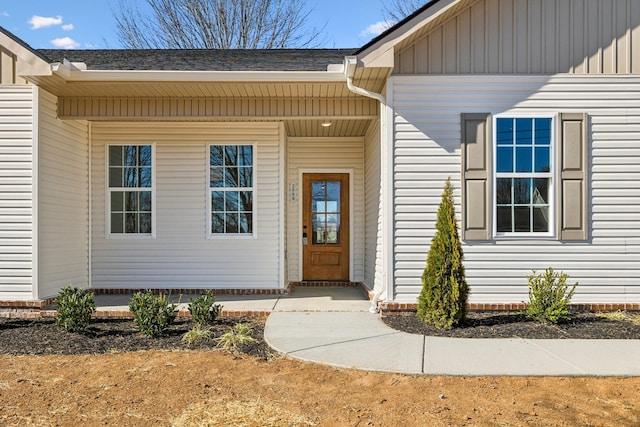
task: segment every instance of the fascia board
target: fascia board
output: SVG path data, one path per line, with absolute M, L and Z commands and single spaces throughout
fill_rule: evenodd
M 461 0 L 445 0 L 437 3 L 412 19 L 389 34 L 363 51 L 357 54 L 360 63 L 365 66 L 373 64 L 378 64 L 382 61 L 378 58 L 383 57 L 394 50 L 397 45 L 420 29 L 430 21 L 434 19 L 446 11 Z M 385 57 L 382 62 L 387 62 Z
M 336 82 L 345 80 L 343 70 L 337 71 L 234 71 L 154 71 L 132 70 L 74 70 L 59 66 L 56 70 L 69 82 L 109 81 L 114 82 L 165 82 L 169 81 L 176 82 Z

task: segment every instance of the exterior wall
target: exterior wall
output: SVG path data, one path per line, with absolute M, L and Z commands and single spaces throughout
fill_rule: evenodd
M 34 281 L 34 190 L 34 109 L 35 88 L 31 86 L 9 86 L 1 85 L 0 90 L 0 301 L 15 300 L 32 300 L 37 298 L 33 287 Z
M 89 163 L 88 159 L 89 143 L 88 123 L 83 121 L 61 121 L 56 116 L 56 104 L 57 98 L 44 90 L 40 90 L 38 112 L 38 244 L 38 298 L 45 298 L 57 295 L 60 288 L 69 285 L 81 287 L 89 287 L 89 234 Z
M 300 280 L 302 276 L 301 243 L 301 227 L 300 223 L 302 194 L 301 170 L 320 172 L 324 170 L 329 171 L 353 170 L 350 195 L 352 199 L 351 221 L 352 237 L 351 241 L 352 281 L 364 281 L 364 200 L 363 187 L 364 183 L 363 150 L 363 138 L 288 138 L 288 162 L 287 173 L 289 184 L 295 183 L 299 192 L 295 202 L 288 198 L 287 207 L 287 229 L 288 278 L 292 281 Z
M 280 271 L 281 259 L 280 196 L 281 126 L 276 123 L 112 123 L 92 124 L 92 288 L 176 288 L 275 289 L 281 287 Z M 105 228 L 106 216 L 105 212 L 106 192 L 105 182 L 106 146 L 111 143 L 155 144 L 155 162 L 153 172 L 155 176 L 155 238 L 107 238 Z M 256 188 L 254 196 L 256 212 L 255 238 L 207 238 L 207 231 L 210 227 L 207 212 L 207 189 L 208 147 L 210 143 L 256 143 Z
M 365 218 L 364 222 L 365 230 L 364 255 L 364 282 L 369 289 L 373 289 L 376 282 L 382 282 L 382 245 L 381 241 L 382 229 L 382 216 L 380 199 L 381 177 L 380 171 L 381 165 L 380 128 L 380 122 L 376 121 L 371 124 L 365 138 L 364 146 L 365 172 L 364 190 L 365 194 Z
M 527 276 L 533 269 L 542 270 L 550 266 L 568 273 L 571 280 L 580 282 L 573 303 L 640 303 L 640 228 L 638 179 L 640 171 L 640 77 L 622 76 L 561 76 L 436 76 L 394 77 L 393 104 L 395 108 L 394 137 L 394 215 L 395 263 L 394 267 L 395 301 L 414 303 L 420 291 L 420 280 L 434 227 L 444 181 L 450 176 L 456 189 L 457 213 L 460 214 L 460 114 L 476 112 L 503 113 L 532 113 L 587 112 L 590 117 L 590 154 L 589 162 L 590 238 L 588 242 L 575 243 L 541 239 L 519 239 L 464 244 L 466 275 L 471 289 L 470 302 L 517 303 L 527 300 Z
M 396 56 L 396 74 L 541 74 L 565 73 L 586 74 L 627 74 L 640 72 L 640 2 L 633 0 L 480 0 L 445 23 L 434 28 L 428 35 L 401 49 Z

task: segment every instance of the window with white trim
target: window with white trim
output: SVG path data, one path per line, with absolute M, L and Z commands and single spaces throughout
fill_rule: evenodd
M 109 221 L 108 229 L 111 235 L 152 235 L 153 229 L 153 150 L 151 145 L 109 145 L 108 150 L 108 175 Z
M 553 211 L 553 119 L 549 117 L 496 117 L 495 122 L 494 185 L 495 193 L 494 214 L 496 235 L 507 235 L 511 233 L 525 233 L 547 235 L 553 234 Z
M 210 157 L 209 164 L 210 224 L 210 235 L 249 236 L 254 235 L 254 207 L 255 169 L 254 164 L 255 146 L 247 144 L 220 144 L 218 145 L 210 145 L 209 150 Z

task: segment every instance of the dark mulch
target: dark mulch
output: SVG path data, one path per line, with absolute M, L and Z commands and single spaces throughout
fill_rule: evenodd
M 555 325 L 547 325 L 528 319 L 523 313 L 505 312 L 469 312 L 463 325 L 449 330 L 442 330 L 426 324 L 414 315 L 400 316 L 388 316 L 383 319 L 386 324 L 394 329 L 412 333 L 433 336 L 467 338 L 517 338 L 540 339 L 640 339 L 640 325 L 636 324 L 629 320 L 612 320 L 600 317 L 593 313 L 580 312 L 574 314 L 571 321 L 563 324 Z
M 124 352 L 146 350 L 165 350 L 188 349 L 210 350 L 217 349 L 216 341 L 209 341 L 193 345 L 189 345 L 181 341 L 183 335 L 195 325 L 190 320 L 178 319 L 160 337 L 150 338 L 142 335 L 133 321 L 128 319 L 95 319 L 85 333 L 67 332 L 58 327 L 52 319 L 28 319 L 0 318 L 0 354 L 23 355 L 66 354 L 94 354 L 112 352 Z M 256 342 L 241 345 L 238 349 L 241 353 L 265 359 L 271 358 L 274 353 L 263 340 L 264 321 L 245 318 L 218 318 L 212 327 L 214 337 L 219 337 L 237 323 L 246 322 L 252 325 L 252 336 Z

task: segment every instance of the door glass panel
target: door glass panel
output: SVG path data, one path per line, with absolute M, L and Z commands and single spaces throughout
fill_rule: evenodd
M 313 214 L 312 219 L 312 244 L 325 244 L 326 228 L 326 215 L 322 214 Z
M 311 183 L 312 234 L 312 244 L 340 244 L 340 205 L 341 181 L 317 181 Z

